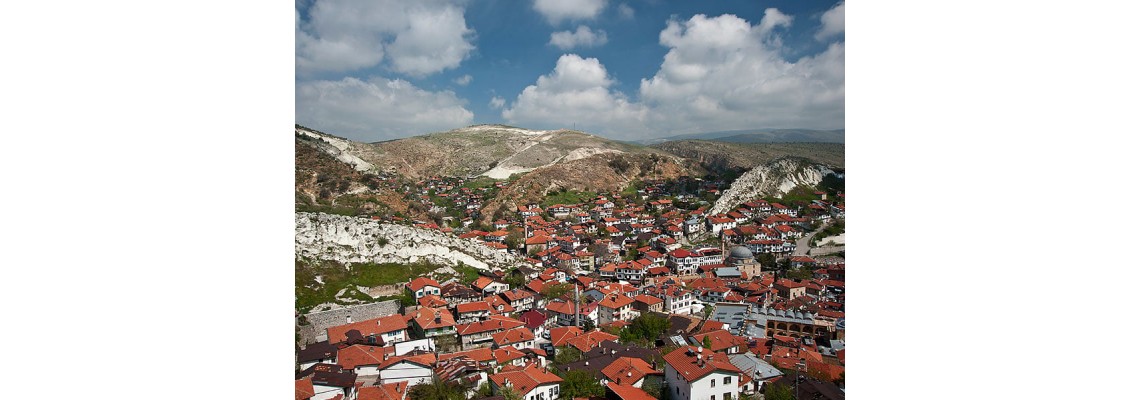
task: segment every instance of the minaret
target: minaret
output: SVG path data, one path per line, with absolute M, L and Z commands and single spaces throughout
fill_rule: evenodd
M 575 307 L 574 305 L 575 319 L 575 327 L 581 327 L 580 320 L 579 297 L 578 285 L 574 283 L 574 299 Z

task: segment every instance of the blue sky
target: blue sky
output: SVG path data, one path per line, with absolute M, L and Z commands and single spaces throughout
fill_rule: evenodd
M 696 132 L 760 128 L 840 129 L 844 127 L 844 6 L 842 2 L 814 1 L 490 0 L 486 1 L 302 0 L 296 1 L 296 122 L 359 141 L 380 141 L 483 123 L 500 123 L 535 129 L 575 128 L 615 139 L 633 140 Z

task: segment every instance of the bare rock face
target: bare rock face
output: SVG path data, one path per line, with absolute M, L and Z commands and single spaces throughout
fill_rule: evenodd
M 834 172 L 825 166 L 794 159 L 779 159 L 752 169 L 745 173 L 732 184 L 716 202 L 710 210 L 710 214 L 716 214 L 728 212 L 740 204 L 758 197 L 782 195 L 798 185 L 814 186 L 823 180 L 824 175 Z
M 340 161 L 350 165 L 357 171 L 366 172 L 371 172 L 376 170 L 375 166 L 359 157 L 353 153 L 354 142 L 329 135 L 322 134 L 308 129 L 297 127 L 294 133 L 314 139 L 313 145 Z
M 437 231 L 406 226 L 381 223 L 368 219 L 319 213 L 298 212 L 296 216 L 295 255 L 299 257 L 332 260 L 344 263 L 411 263 L 423 260 L 444 265 L 454 265 L 457 261 L 480 269 L 505 268 L 520 265 L 525 265 L 525 261 L 517 256 L 493 249 L 475 241 L 453 237 Z

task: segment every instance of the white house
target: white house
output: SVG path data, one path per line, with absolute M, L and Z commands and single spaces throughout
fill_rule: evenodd
M 737 400 L 740 388 L 740 382 L 741 370 L 730 362 L 727 355 L 719 353 L 705 352 L 701 347 L 685 346 L 675 350 L 664 356 L 666 364 L 665 377 L 671 400 Z
M 434 355 L 428 354 L 413 356 L 388 356 L 386 360 L 377 367 L 380 384 L 388 384 L 402 382 L 406 382 L 411 386 L 430 382 L 433 375 L 433 371 L 431 365 Z
M 634 300 L 624 295 L 614 293 L 609 295 L 598 302 L 598 324 L 606 324 L 618 321 L 624 321 L 632 319 L 631 313 Z
M 417 300 L 427 295 L 440 295 L 441 286 L 438 282 L 432 279 L 424 277 L 420 277 L 411 281 L 405 285 L 406 290 L 411 293 L 413 297 Z
M 511 388 L 519 394 L 521 400 L 558 400 L 561 378 L 541 367 L 534 365 L 530 365 L 520 370 L 504 372 L 490 376 L 492 392 L 496 395 L 501 395 L 504 388 Z
M 736 220 L 726 217 L 722 217 L 714 216 L 709 218 L 705 221 L 707 221 L 710 231 L 714 234 L 718 233 L 722 230 L 735 228 L 737 224 Z

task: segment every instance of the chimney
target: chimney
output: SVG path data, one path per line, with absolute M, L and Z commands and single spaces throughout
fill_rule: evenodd
M 347 315 L 346 318 L 346 324 L 351 324 L 353 322 L 352 319 L 351 315 Z

